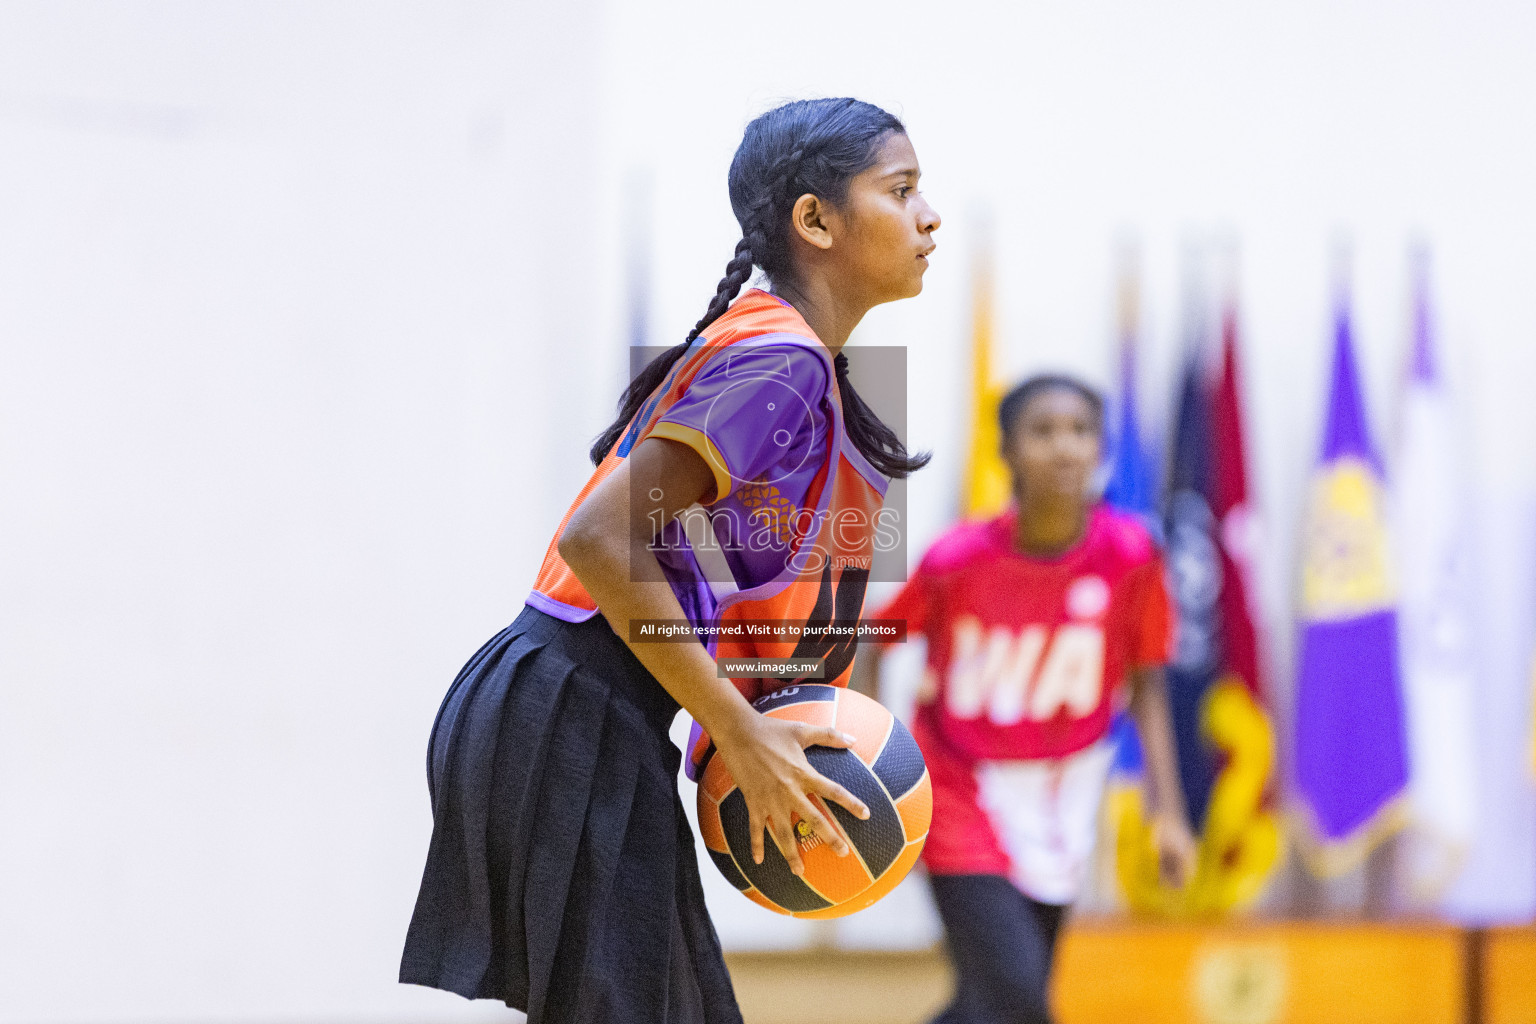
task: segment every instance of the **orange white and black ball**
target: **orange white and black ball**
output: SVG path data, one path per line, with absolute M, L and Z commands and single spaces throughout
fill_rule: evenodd
M 849 749 L 814 746 L 805 751 L 812 768 L 843 786 L 868 806 L 870 818 L 862 820 L 837 805 L 811 797 L 845 837 L 852 851 L 843 858 L 808 823 L 797 818 L 793 824 L 805 872 L 796 877 L 769 835 L 764 836 L 764 863 L 753 864 L 747 807 L 721 757 L 711 757 L 698 787 L 698 818 L 706 849 L 723 875 L 750 899 L 776 912 L 803 918 L 836 918 L 867 908 L 895 887 L 917 861 L 927 835 L 932 813 L 932 788 L 922 755 L 908 730 L 878 702 L 846 688 L 798 683 L 753 702 L 759 712 L 772 717 L 834 727 L 857 739 Z

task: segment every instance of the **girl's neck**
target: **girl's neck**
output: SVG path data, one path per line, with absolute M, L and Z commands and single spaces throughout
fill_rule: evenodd
M 834 356 L 838 354 L 867 311 L 868 307 L 853 305 L 841 299 L 828 281 L 813 275 L 806 280 L 772 281 L 771 292 L 790 303 L 805 320 L 818 339 Z
M 1016 492 L 1018 510 L 1013 533 L 1013 547 L 1020 553 L 1040 557 L 1053 557 L 1061 555 L 1079 543 L 1086 533 L 1089 511 L 1087 504 L 1079 499 L 1049 498 L 1032 499 Z

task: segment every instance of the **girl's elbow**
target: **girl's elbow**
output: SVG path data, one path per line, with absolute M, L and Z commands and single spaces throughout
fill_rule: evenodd
M 567 523 L 556 543 L 557 550 L 560 556 L 572 570 L 580 574 L 579 567 L 589 561 L 602 548 L 602 534 L 578 511 Z

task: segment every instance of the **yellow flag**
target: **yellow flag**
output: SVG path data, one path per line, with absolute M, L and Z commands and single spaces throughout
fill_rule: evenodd
M 1275 737 L 1267 714 L 1237 677 L 1226 677 L 1213 685 L 1201 708 L 1201 728 L 1204 739 L 1223 754 L 1227 762 L 1212 788 L 1193 874 L 1185 888 L 1175 888 L 1162 881 L 1157 843 L 1139 785 L 1111 785 L 1105 805 L 1106 827 L 1113 829 L 1116 872 L 1131 911 L 1174 919 L 1213 919 L 1252 904 L 1259 897 L 1283 851 L 1280 821 L 1265 799 L 1275 763 Z
M 989 254 L 983 253 L 978 257 L 973 290 L 971 416 L 968 451 L 961 493 L 961 512 L 966 519 L 993 516 L 1005 507 L 1011 497 L 1010 474 L 1000 455 L 1000 431 L 998 423 L 998 408 L 1004 389 L 996 380 L 994 370 L 993 301 L 991 263 Z

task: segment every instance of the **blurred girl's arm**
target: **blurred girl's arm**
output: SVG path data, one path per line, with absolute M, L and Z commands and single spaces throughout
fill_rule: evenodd
M 1164 880 L 1179 885 L 1186 884 L 1194 870 L 1197 853 L 1196 842 L 1190 830 L 1177 766 L 1166 680 L 1161 667 L 1145 666 L 1131 671 L 1132 693 L 1129 710 L 1138 730 L 1143 747 L 1146 783 Z
M 884 645 L 872 642 L 859 644 L 848 687 L 878 701 L 880 700 L 880 668 L 884 652 Z

